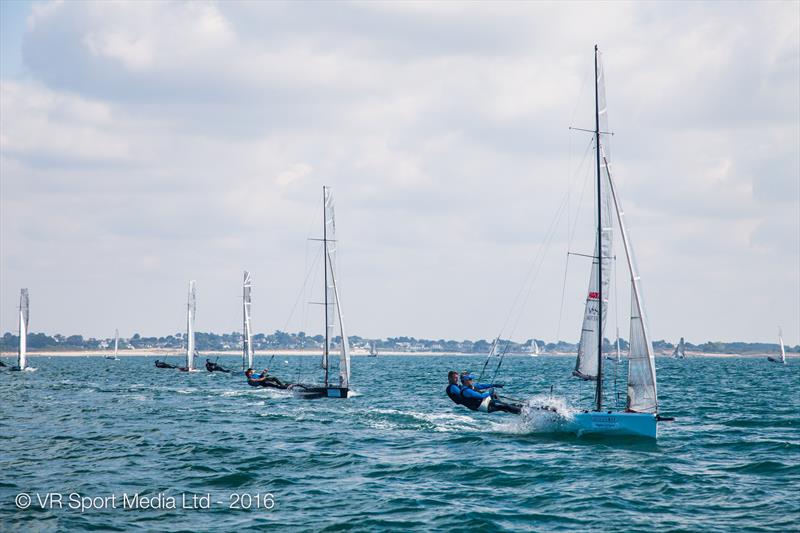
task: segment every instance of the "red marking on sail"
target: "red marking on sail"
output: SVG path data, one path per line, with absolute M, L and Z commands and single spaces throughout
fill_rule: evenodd
M 598 300 L 599 298 L 599 294 L 600 293 L 592 291 L 594 292 L 589 292 L 588 298 L 594 300 Z

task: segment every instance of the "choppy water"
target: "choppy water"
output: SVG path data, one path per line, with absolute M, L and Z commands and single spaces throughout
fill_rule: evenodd
M 294 531 L 464 530 L 489 531 L 788 531 L 797 528 L 800 512 L 800 364 L 776 365 L 761 359 L 659 359 L 659 389 L 662 412 L 679 420 L 660 424 L 658 443 L 639 440 L 577 437 L 563 420 L 472 413 L 451 403 L 444 393 L 447 369 L 479 371 L 484 359 L 464 356 L 422 357 L 386 357 L 353 359 L 353 383 L 360 395 L 348 400 L 299 401 L 276 391 L 249 388 L 240 376 L 156 370 L 148 358 L 31 358 L 37 372 L 0 372 L 0 531 L 62 530 L 239 531 L 269 528 Z M 568 377 L 574 360 L 564 357 L 507 357 L 501 374 L 508 394 L 526 398 L 547 394 L 554 383 L 556 400 L 575 406 L 579 384 Z M 123 510 L 122 494 L 175 496 L 178 509 Z M 292 379 L 298 366 L 309 369 L 317 360 L 279 356 L 272 364 L 277 374 Z M 86 497 L 116 496 L 84 512 L 71 508 L 70 492 Z M 63 509 L 40 510 L 37 499 L 49 491 L 63 494 Z M 210 509 L 181 509 L 183 493 L 192 506 L 191 496 L 210 494 Z M 13 502 L 20 491 L 32 495 L 32 508 L 20 511 Z M 229 509 L 235 494 L 249 494 L 239 503 L 252 509 Z

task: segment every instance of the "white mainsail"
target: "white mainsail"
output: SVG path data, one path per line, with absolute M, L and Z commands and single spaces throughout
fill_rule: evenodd
M 195 334 L 196 296 L 196 284 L 195 280 L 191 280 L 189 284 L 187 304 L 187 331 L 186 335 L 187 339 L 186 368 L 190 371 L 194 369 L 195 345 Z
M 251 299 L 252 281 L 249 271 L 244 271 L 243 288 L 243 369 L 253 368 L 253 350 L 252 341 L 251 318 Z
M 115 333 L 114 352 L 114 359 L 117 359 L 118 357 L 119 335 L 119 333 L 118 329 L 115 329 Z
M 786 359 L 784 342 L 782 338 L 782 331 L 779 327 L 779 339 L 781 354 L 781 362 L 786 365 Z
M 612 218 L 610 206 L 610 193 L 607 179 L 601 179 L 598 194 L 600 201 L 600 243 L 595 238 L 595 244 L 589 285 L 576 363 L 573 375 L 585 380 L 597 380 L 599 369 L 598 348 L 608 314 L 604 312 L 602 316 L 602 324 L 598 319 L 600 304 L 599 298 L 602 292 L 603 309 L 607 309 L 608 297 L 610 293 L 610 279 L 613 239 Z M 600 132 L 606 132 L 608 123 L 602 67 L 598 72 L 598 115 Z M 598 279 L 598 268 L 602 266 L 602 280 Z M 594 148 L 602 151 L 602 144 Z
M 326 378 L 329 367 L 329 351 L 333 337 L 336 319 L 338 318 L 341 339 L 339 369 L 339 386 L 345 388 L 349 387 L 350 373 L 350 352 L 349 341 L 346 333 L 339 291 L 336 278 L 336 252 L 337 246 L 333 196 L 329 187 L 323 187 L 324 199 L 324 252 L 326 259 L 325 285 L 326 345 L 323 352 L 323 367 L 326 371 Z
M 679 342 L 672 354 L 673 357 L 681 359 L 685 358 L 685 344 L 684 337 L 681 337 Z
M 24 370 L 27 366 L 27 336 L 29 324 L 29 297 L 27 288 L 22 288 L 20 294 L 19 317 L 19 338 L 18 365 L 19 370 Z

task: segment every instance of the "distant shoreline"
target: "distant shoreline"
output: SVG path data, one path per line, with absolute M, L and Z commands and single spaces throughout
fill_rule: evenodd
M 114 355 L 110 350 L 76 350 L 60 351 L 44 350 L 44 351 L 28 351 L 28 357 L 101 357 Z M 185 352 L 177 350 L 161 349 L 126 349 L 118 352 L 118 357 L 185 357 Z M 475 353 L 419 351 L 415 352 L 393 351 L 380 351 L 377 357 L 386 356 L 467 356 L 484 357 L 488 354 Z M 687 352 L 686 358 L 763 358 L 778 355 L 774 353 L 752 354 L 719 353 Z M 283 349 L 256 353 L 256 357 L 262 357 L 275 355 L 298 356 L 321 356 L 320 350 L 302 350 Z M 222 356 L 240 356 L 242 351 L 234 350 L 216 350 L 199 352 L 198 358 Z M 544 353 L 538 357 L 575 357 L 577 353 Z M 0 357 L 7 358 L 15 358 L 18 353 L 14 352 L 0 352 Z M 671 354 L 663 353 L 656 354 L 656 358 L 671 358 Z M 800 358 L 800 353 L 787 353 L 786 358 Z M 356 353 L 351 353 L 351 357 L 368 357 L 368 354 Z M 531 357 L 527 354 L 507 354 L 516 357 Z

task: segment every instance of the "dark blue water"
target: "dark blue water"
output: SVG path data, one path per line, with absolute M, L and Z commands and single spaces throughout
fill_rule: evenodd
M 149 358 L 31 358 L 37 372 L 0 372 L 0 531 L 100 530 L 187 531 L 242 531 L 268 528 L 291 531 L 467 530 L 484 531 L 795 531 L 800 515 L 800 364 L 776 365 L 761 359 L 658 360 L 659 395 L 663 414 L 677 416 L 677 422 L 660 424 L 658 441 L 578 437 L 561 421 L 545 418 L 473 413 L 452 404 L 444 393 L 447 369 L 481 371 L 482 358 L 459 356 L 423 357 L 387 357 L 353 359 L 353 384 L 360 395 L 347 400 L 300 401 L 276 391 L 249 388 L 240 376 L 156 370 Z M 578 394 L 591 395 L 569 376 L 574 359 L 565 357 L 507 357 L 501 375 L 507 394 L 519 397 L 547 396 L 553 383 L 556 402 L 576 406 Z M 123 495 L 155 496 L 175 497 L 177 509 L 123 509 Z M 317 358 L 278 356 L 271 366 L 279 376 L 295 378 L 298 366 L 310 371 Z M 49 492 L 62 494 L 64 508 L 42 510 L 39 500 Z M 81 512 L 72 492 L 83 498 L 107 497 Z M 19 510 L 14 497 L 23 491 L 33 498 L 31 508 Z

